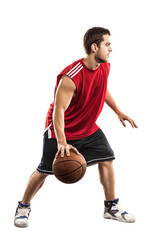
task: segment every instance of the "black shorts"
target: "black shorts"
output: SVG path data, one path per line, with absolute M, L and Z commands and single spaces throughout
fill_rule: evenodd
M 96 132 L 89 136 L 78 140 L 67 140 L 67 143 L 75 147 L 84 157 L 86 161 L 88 166 L 101 162 L 108 161 L 115 159 L 113 151 L 110 146 L 102 130 L 99 128 Z M 43 145 L 43 155 L 40 163 L 37 169 L 38 172 L 45 174 L 53 174 L 52 169 L 52 167 L 53 161 L 58 150 L 57 147 L 57 140 L 54 138 L 48 138 L 48 132 L 47 130 L 44 134 Z

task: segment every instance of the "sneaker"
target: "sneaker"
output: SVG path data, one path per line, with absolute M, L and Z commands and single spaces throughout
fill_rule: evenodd
M 112 219 L 117 220 L 122 222 L 131 223 L 135 222 L 136 221 L 135 217 L 127 212 L 122 210 L 123 209 L 120 209 L 118 205 L 119 199 L 116 199 L 112 201 L 104 201 L 105 206 L 104 213 L 104 218 L 108 219 Z
M 27 227 L 29 224 L 29 220 L 28 220 L 30 212 L 31 212 L 30 204 L 22 204 L 20 201 L 16 210 L 14 221 L 14 225 L 17 227 Z

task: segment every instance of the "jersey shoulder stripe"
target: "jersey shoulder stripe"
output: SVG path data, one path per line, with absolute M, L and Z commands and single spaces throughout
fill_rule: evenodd
M 80 62 L 70 70 L 66 75 L 72 78 L 76 75 L 77 75 L 80 70 L 81 72 L 81 70 L 83 67 L 81 63 Z

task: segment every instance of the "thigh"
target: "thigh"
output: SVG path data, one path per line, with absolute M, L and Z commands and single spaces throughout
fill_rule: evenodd
M 43 141 L 43 152 L 41 160 L 39 165 L 37 169 L 38 172 L 49 175 L 49 174 L 53 174 L 52 167 L 55 156 L 58 150 L 57 145 L 57 140 L 54 138 L 48 138 L 48 132 L 47 130 L 44 134 Z M 75 147 L 79 152 L 80 148 L 81 144 L 82 144 L 82 140 L 81 139 L 79 140 L 67 140 L 67 143 Z
M 81 147 L 80 152 L 85 158 L 88 166 L 101 162 L 108 161 L 115 159 L 114 153 L 106 137 L 101 129 L 98 129 L 95 133 L 85 138 L 83 142 L 83 146 Z
M 37 169 L 38 172 L 45 174 L 53 174 L 52 167 L 53 161 L 55 157 L 55 155 L 57 152 L 57 140 L 54 138 L 48 138 L 48 132 L 47 130 L 44 134 L 43 139 L 43 151 L 41 160 L 39 165 Z

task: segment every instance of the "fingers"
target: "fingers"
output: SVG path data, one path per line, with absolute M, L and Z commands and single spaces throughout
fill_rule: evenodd
M 70 156 L 70 150 L 69 152 L 70 149 L 68 145 L 66 148 L 66 155 L 69 156 Z
M 72 149 L 77 155 L 81 155 L 83 157 L 76 148 L 71 145 L 67 144 L 68 145 L 60 145 L 59 143 L 58 148 L 58 150 L 55 156 L 55 160 L 57 158 L 60 153 L 62 158 L 63 156 L 64 158 L 64 154 L 66 151 L 66 155 L 69 156 L 70 156 L 70 150 Z
M 129 118 L 127 119 L 125 119 L 129 121 L 133 129 L 134 127 L 133 120 Z
M 66 150 L 66 155 L 69 156 L 70 156 L 70 151 L 71 149 L 77 153 L 75 154 L 79 154 L 78 150 L 74 147 L 71 145 L 67 145 L 64 150 L 65 152 Z M 63 155 L 64 157 L 64 153 L 63 151 Z
M 126 126 L 126 125 L 123 119 L 120 119 L 120 120 L 122 123 L 125 128 Z
M 68 145 L 66 146 L 61 146 L 59 151 L 61 152 L 61 157 L 64 157 L 64 152 L 66 152 L 66 155 L 69 156 L 70 156 L 70 154 L 69 149 L 70 149 Z
M 131 124 L 132 128 L 138 128 L 138 127 L 133 120 L 129 117 L 125 115 L 123 116 L 119 116 L 119 119 L 122 123 L 125 128 L 126 126 L 126 125 L 124 121 L 126 120 Z
M 126 126 L 126 125 L 123 118 L 121 116 L 117 116 L 119 117 L 119 119 L 123 125 L 125 128 Z
M 134 128 L 138 128 L 138 127 L 135 123 L 130 117 L 128 120 L 130 123 L 133 129 Z
M 77 155 L 81 156 L 81 158 L 85 160 L 84 156 L 74 147 L 71 145 L 70 146 L 71 148 L 70 149 L 74 150 Z
M 71 149 L 75 151 L 77 155 L 78 154 L 79 156 L 80 153 L 79 152 L 75 147 L 71 146 Z
M 63 156 L 64 158 L 64 146 L 60 145 L 59 147 L 58 145 L 58 150 L 55 156 L 55 160 L 57 158 L 60 153 L 62 158 Z M 67 152 L 68 154 L 68 149 Z
M 138 127 L 132 119 L 135 129 L 136 128 L 138 128 Z

